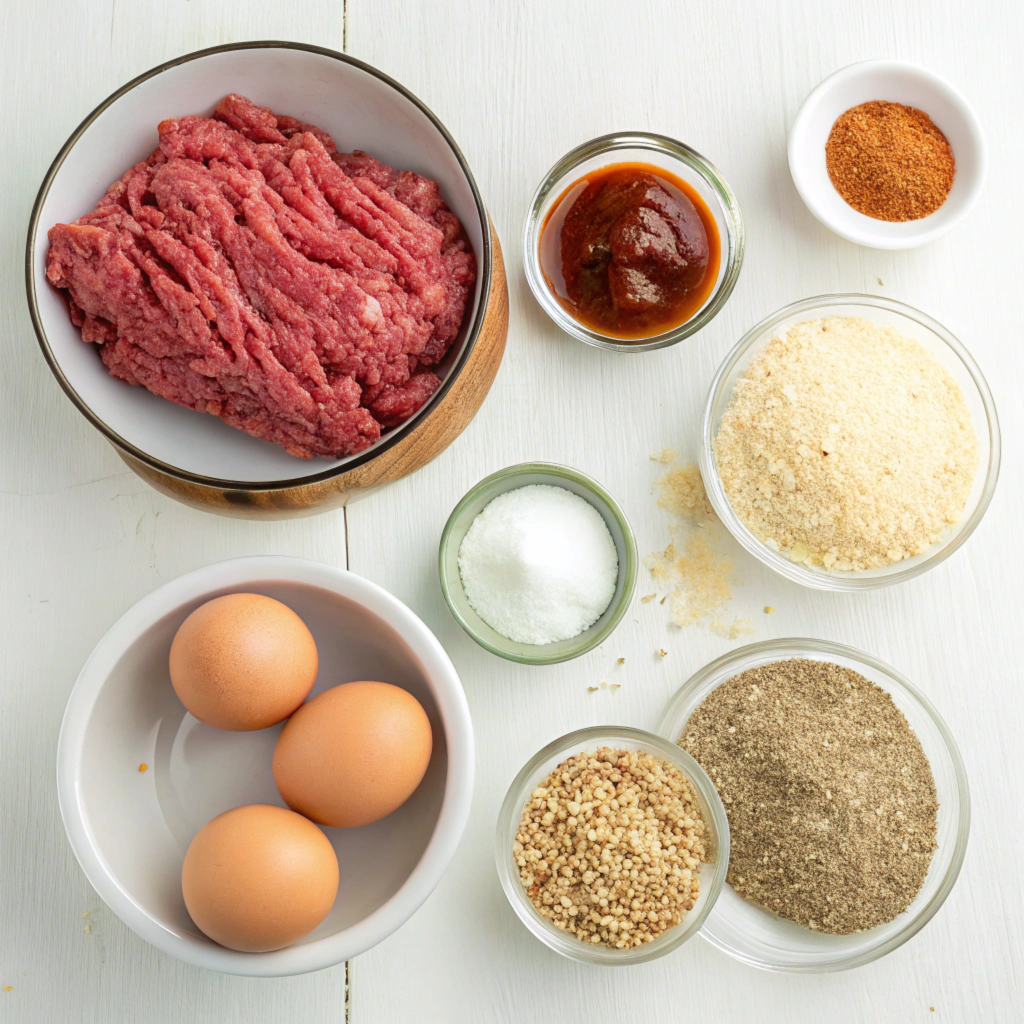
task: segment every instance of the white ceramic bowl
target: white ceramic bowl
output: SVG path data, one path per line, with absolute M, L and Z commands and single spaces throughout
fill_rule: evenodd
M 118 90 L 86 118 L 59 153 L 42 184 L 30 221 L 26 269 L 29 306 L 43 352 L 61 386 L 91 423 L 120 448 L 157 471 L 194 483 L 272 488 L 321 481 L 359 467 L 394 445 L 446 394 L 470 354 L 482 325 L 491 273 L 491 243 L 483 203 L 465 159 L 443 125 L 422 102 L 386 75 L 344 54 L 296 43 L 252 42 L 217 47 L 187 55 L 153 69 Z M 183 114 L 208 114 L 231 91 L 327 130 L 342 150 L 361 149 L 395 167 L 414 170 L 438 182 L 443 197 L 460 220 L 477 257 L 477 280 L 460 335 L 438 369 L 444 383 L 421 410 L 365 451 L 341 460 L 295 458 L 271 442 L 254 438 L 210 415 L 196 413 L 109 376 L 93 344 L 85 344 L 69 318 L 63 296 L 46 281 L 47 230 L 57 222 L 71 222 L 91 210 L 109 185 L 156 148 L 158 121 Z
M 973 206 L 983 187 L 987 166 L 986 145 L 980 122 L 968 102 L 950 84 L 932 72 L 912 64 L 889 60 L 871 60 L 844 67 L 818 85 L 802 106 L 789 134 L 788 155 L 793 182 L 809 210 L 825 225 L 844 238 L 861 245 L 883 249 L 906 249 L 928 244 L 952 229 Z M 826 170 L 825 145 L 835 120 L 850 107 L 874 100 L 883 100 L 912 106 L 925 111 L 950 142 L 956 165 L 954 184 L 945 204 L 927 218 L 894 224 L 869 217 L 849 207 L 833 186 Z
M 469 813 L 474 773 L 473 733 L 467 702 L 456 671 L 437 639 L 407 607 L 378 586 L 347 571 L 306 560 L 283 557 L 249 557 L 213 564 L 170 582 L 136 604 L 106 634 L 83 667 L 67 705 L 58 745 L 57 777 L 61 814 L 74 851 L 92 886 L 117 915 L 142 938 L 185 962 L 225 973 L 258 976 L 294 975 L 333 966 L 364 951 L 390 935 L 416 911 L 437 884 L 456 849 Z M 376 823 L 356 829 L 324 829 L 339 856 L 340 884 L 334 909 L 313 933 L 288 948 L 268 953 L 236 952 L 217 945 L 200 933 L 186 911 L 180 884 L 181 861 L 194 835 L 208 820 L 230 807 L 251 803 L 283 804 L 273 780 L 270 760 L 281 725 L 257 732 L 232 733 L 205 726 L 188 714 L 176 697 L 168 675 L 168 646 L 181 621 L 198 605 L 217 595 L 242 591 L 262 593 L 286 602 L 303 618 L 316 639 L 321 663 L 313 694 L 352 679 L 380 679 L 406 688 L 424 705 L 432 725 L 435 745 L 426 775 L 413 796 L 394 813 Z
M 767 641 L 736 649 L 699 670 L 669 701 L 656 732 L 670 741 L 677 742 L 694 710 L 715 688 L 744 671 L 774 662 L 795 658 L 832 662 L 854 670 L 887 692 L 918 737 L 932 769 L 937 791 L 937 846 L 920 893 L 906 911 L 891 922 L 853 935 L 831 935 L 813 931 L 778 917 L 739 897 L 727 883 L 699 934 L 725 953 L 755 967 L 786 973 L 822 973 L 850 969 L 873 961 L 896 949 L 920 931 L 938 911 L 956 883 L 965 856 L 970 828 L 970 799 L 966 773 L 955 742 L 946 724 L 927 698 L 897 670 L 870 655 L 845 646 L 820 640 L 795 638 Z

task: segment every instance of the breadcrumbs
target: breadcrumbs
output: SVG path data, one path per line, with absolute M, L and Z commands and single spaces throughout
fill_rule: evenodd
M 702 477 L 698 466 L 692 463 L 687 463 L 680 467 L 669 471 L 658 480 L 656 486 L 659 492 L 658 506 L 673 514 L 694 522 L 712 521 L 715 517 L 713 509 L 707 497 Z
M 534 907 L 556 927 L 576 935 L 582 941 L 624 949 L 642 945 L 680 923 L 685 913 L 693 908 L 699 894 L 699 868 L 706 858 L 703 818 L 687 778 L 677 768 L 648 753 L 604 748 L 591 755 L 582 752 L 563 761 L 540 783 L 525 806 L 513 849 L 522 882 Z
M 918 343 L 895 330 L 860 318 L 828 318 L 801 322 L 771 340 L 739 379 L 715 441 L 715 458 L 726 494 L 737 515 L 766 545 L 800 563 L 847 571 L 882 567 L 924 552 L 962 516 L 979 464 L 978 440 L 962 391 L 953 376 Z
M 709 502 L 699 468 L 694 463 L 688 463 L 664 473 L 656 483 L 658 506 L 680 520 L 669 527 L 671 541 L 665 549 L 647 556 L 645 564 L 653 579 L 666 593 L 659 603 L 668 605 L 674 626 L 683 627 L 705 622 L 711 631 L 730 640 L 753 631 L 748 620 L 723 615 L 732 598 L 733 558 L 721 550 L 725 536 Z

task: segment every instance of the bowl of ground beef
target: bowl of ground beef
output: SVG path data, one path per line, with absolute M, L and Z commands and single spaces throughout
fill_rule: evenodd
M 33 210 L 27 248 L 27 289 L 33 322 L 46 359 L 65 392 L 136 473 L 160 490 L 195 507 L 238 517 L 276 518 L 317 513 L 416 470 L 454 441 L 481 405 L 500 363 L 507 325 L 507 291 L 500 250 L 471 172 L 454 139 L 425 105 L 395 81 L 344 54 L 296 43 L 256 42 L 218 47 L 183 56 L 138 77 L 100 104 L 71 136 L 46 174 Z

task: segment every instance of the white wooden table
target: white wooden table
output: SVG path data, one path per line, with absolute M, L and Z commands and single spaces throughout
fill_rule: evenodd
M 1020 254 L 1024 228 L 1021 6 L 1008 0 L 850 0 L 833 6 L 817 0 L 720 0 L 716 3 L 411 0 L 5 0 L 0 6 L 4 122 L 0 164 L 0 625 L 0 1022 L 295 1023 L 389 1022 L 654 1021 L 1014 1021 L 1024 1019 L 1022 983 L 1021 567 L 1024 341 L 1020 329 Z M 758 636 L 818 635 L 869 650 L 908 673 L 937 704 L 959 742 L 971 783 L 974 821 L 965 870 L 944 908 L 920 935 L 880 962 L 845 974 L 797 978 L 756 972 L 696 939 L 671 957 L 625 972 L 575 966 L 528 935 L 505 902 L 493 868 L 493 822 L 507 784 L 530 753 L 569 728 L 609 721 L 652 728 L 669 694 L 695 669 L 735 645 L 699 627 L 670 631 L 664 607 L 637 604 L 604 649 L 567 665 L 538 670 L 512 666 L 474 647 L 443 607 L 435 572 L 437 538 L 450 509 L 473 481 L 525 458 L 559 460 L 596 475 L 621 499 L 645 553 L 665 544 L 665 521 L 652 500 L 650 450 L 668 446 L 694 457 L 700 409 L 713 369 L 743 331 L 778 306 L 804 296 L 839 290 L 886 293 L 932 313 L 967 344 L 988 376 L 1002 417 L 1003 479 L 986 519 L 965 549 L 922 579 L 861 597 L 812 593 L 781 582 L 734 547 L 740 577 L 735 609 L 754 618 Z M 138 481 L 62 395 L 38 352 L 23 298 L 23 236 L 32 199 L 50 159 L 87 111 L 126 80 L 170 57 L 208 45 L 254 38 L 294 39 L 346 50 L 400 79 L 443 118 L 469 158 L 505 246 L 512 314 L 507 354 L 491 396 L 462 438 L 418 475 L 340 512 L 288 523 L 246 523 L 200 514 L 165 499 Z M 391 939 L 347 965 L 306 977 L 269 981 L 224 977 L 182 965 L 142 942 L 103 907 L 74 861 L 60 822 L 53 776 L 61 712 L 80 665 L 107 627 L 142 595 L 181 573 L 215 560 L 252 553 L 292 553 L 348 567 L 382 584 L 411 606 L 442 639 L 462 675 L 476 725 L 478 781 L 469 828 L 447 876 L 419 913 Z M 749 249 L 736 293 L 714 323 L 693 341 L 659 353 L 625 357 L 588 348 L 557 332 L 532 300 L 524 281 L 518 240 L 529 197 L 550 163 L 575 144 L 614 129 L 648 129 L 679 137 L 710 157 L 731 181 L 745 214 Z M 929 249 L 889 255 L 845 244 L 813 220 L 793 189 L 784 156 L 787 129 L 805 95 L 826 75 L 849 62 L 879 56 L 917 60 L 948 78 L 972 100 L 988 131 L 992 170 L 982 202 L 966 223 Z M 621 690 L 586 691 L 615 672 Z

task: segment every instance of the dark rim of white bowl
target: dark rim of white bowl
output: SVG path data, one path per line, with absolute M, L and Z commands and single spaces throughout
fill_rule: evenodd
M 477 342 L 487 309 L 493 268 L 489 220 L 477 185 L 466 160 L 456 142 L 440 120 L 417 96 L 392 78 L 368 64 L 335 50 L 297 42 L 265 40 L 226 44 L 191 52 L 163 63 L 133 79 L 105 99 L 78 126 L 60 150 L 44 177 L 31 211 L 26 248 L 26 285 L 29 310 L 38 341 L 48 365 L 61 387 L 78 409 L 116 448 L 153 469 L 182 481 L 229 491 L 259 492 L 285 490 L 326 481 L 366 464 L 392 447 L 408 434 L 448 392 L 463 369 Z M 351 66 L 380 80 L 413 104 L 430 120 L 451 149 L 471 189 L 482 231 L 482 253 L 477 254 L 481 285 L 480 298 L 473 320 L 466 330 L 460 352 L 435 393 L 420 410 L 366 451 L 350 457 L 337 466 L 318 473 L 283 480 L 252 482 L 209 477 L 189 472 L 155 458 L 120 436 L 95 413 L 78 393 L 60 368 L 45 333 L 38 307 L 34 275 L 36 239 L 41 211 L 54 180 L 68 154 L 100 114 L 134 88 L 167 70 L 195 60 L 220 53 L 251 49 L 293 49 L 328 57 Z

